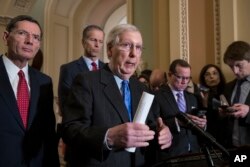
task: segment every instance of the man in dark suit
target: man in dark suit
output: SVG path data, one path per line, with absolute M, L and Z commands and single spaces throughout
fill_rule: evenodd
M 175 59 L 171 64 L 169 69 L 168 78 L 168 84 L 163 85 L 160 89 L 156 94 L 155 98 L 156 98 L 153 108 L 154 112 L 159 113 L 162 118 L 166 123 L 168 125 L 173 136 L 172 144 L 170 148 L 160 152 L 161 158 L 164 159 L 166 158 L 193 152 L 199 152 L 200 148 L 197 140 L 197 136 L 182 122 L 178 120 L 175 116 L 180 112 L 186 113 L 189 118 L 200 127 L 204 128 L 206 124 L 206 116 L 199 117 L 190 111 L 194 108 L 199 109 L 198 100 L 193 94 L 186 91 L 186 89 L 191 78 L 191 68 L 189 64 L 185 61 L 180 59 Z M 178 97 L 180 93 L 183 99 L 181 107 Z
M 103 62 L 99 60 L 100 55 L 102 52 L 103 47 L 104 33 L 102 29 L 99 26 L 95 25 L 89 25 L 83 30 L 82 37 L 82 45 L 84 49 L 84 55 L 82 56 L 78 59 L 68 63 L 61 66 L 60 71 L 59 81 L 58 88 L 58 96 L 60 109 L 61 113 L 63 111 L 62 107 L 65 102 L 70 90 L 73 80 L 77 75 L 78 74 L 82 72 L 88 72 L 94 70 L 100 69 L 104 66 Z M 66 162 L 69 157 L 71 155 L 69 146 L 65 146 L 65 153 L 64 158 Z M 93 61 L 96 65 L 96 67 L 92 65 Z M 60 125 L 62 124 L 59 124 L 58 129 L 60 132 Z M 68 163 L 67 166 L 69 166 Z
M 6 54 L 0 56 L 0 130 L 0 167 L 59 167 L 59 160 L 57 148 L 58 144 L 58 138 L 55 131 L 55 118 L 53 110 L 53 97 L 52 82 L 50 77 L 34 69 L 28 65 L 28 61 L 33 59 L 40 47 L 42 35 L 42 31 L 39 23 L 30 16 L 21 15 L 12 19 L 7 26 L 3 36 L 4 41 L 8 49 Z
M 242 146 L 246 145 L 250 145 L 250 114 L 249 110 L 250 100 L 250 46 L 247 42 L 241 41 L 236 41 L 229 45 L 225 52 L 224 57 L 224 61 L 232 70 L 236 77 L 232 82 L 227 83 L 224 94 L 231 106 L 225 110 L 220 110 L 220 113 L 224 121 L 224 130 L 220 133 L 224 133 L 223 138 L 224 136 L 223 144 L 228 148 L 233 148 Z
M 95 25 L 89 25 L 83 30 L 82 39 L 82 45 L 84 49 L 84 55 L 82 56 L 78 59 L 68 63 L 61 66 L 60 71 L 58 90 L 59 104 L 61 108 L 62 106 L 61 104 L 65 103 L 65 101 L 71 87 L 73 80 L 78 73 L 82 72 L 86 72 L 102 68 L 105 64 L 103 62 L 99 60 L 100 55 L 102 52 L 103 47 L 104 33 L 102 29 L 99 26 Z M 92 65 L 93 61 L 96 65 L 96 67 Z
M 133 118 L 143 91 L 146 91 L 146 87 L 136 79 L 133 75 L 140 62 L 143 45 L 141 34 L 135 26 L 128 24 L 123 24 L 115 27 L 111 30 L 107 39 L 107 51 L 110 62 L 103 68 L 98 71 L 80 74 L 76 77 L 72 86 L 71 92 L 64 107 L 63 124 L 63 131 L 62 135 L 66 144 L 70 145 L 73 150 L 73 157 L 68 161 L 70 165 L 75 167 L 86 166 L 103 166 L 112 167 L 116 166 L 123 167 L 131 167 L 146 166 L 144 156 L 150 141 L 154 139 L 155 132 L 146 124 L 132 123 L 131 120 Z M 168 127 L 164 125 L 162 120 L 158 117 L 158 126 L 156 126 L 156 119 L 149 114 L 147 123 L 151 123 L 157 131 L 157 135 L 156 140 L 161 149 L 169 147 L 171 143 L 172 137 Z M 128 83 L 131 95 L 127 96 L 122 90 L 122 83 Z M 128 152 L 125 149 L 131 147 L 137 147 L 135 153 Z M 127 97 L 129 105 L 124 104 L 122 95 Z

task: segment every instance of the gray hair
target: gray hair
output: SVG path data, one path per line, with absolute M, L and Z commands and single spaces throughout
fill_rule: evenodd
M 140 33 L 139 29 L 135 26 L 130 24 L 122 24 L 115 26 L 109 33 L 107 37 L 107 46 L 108 48 L 113 46 L 114 44 L 118 43 L 120 39 L 119 38 L 119 37 L 122 33 L 130 31 L 134 32 L 138 32 Z

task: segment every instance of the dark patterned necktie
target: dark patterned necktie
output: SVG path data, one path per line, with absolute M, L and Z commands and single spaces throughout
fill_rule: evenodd
M 237 83 L 236 92 L 233 100 L 233 104 L 238 103 L 240 99 L 241 90 L 241 86 L 244 81 L 247 81 L 244 79 L 240 80 L 238 80 Z
M 94 71 L 98 70 L 97 66 L 98 65 L 94 62 L 91 63 L 92 67 L 92 71 Z
M 132 121 L 131 108 L 131 94 L 129 86 L 129 82 L 127 80 L 123 80 L 122 83 L 122 88 L 121 88 L 122 90 L 123 100 L 127 109 L 128 114 L 130 122 Z
M 27 121 L 28 116 L 29 104 L 29 92 L 27 83 L 25 77 L 24 73 L 21 69 L 18 73 L 19 77 L 19 80 L 17 90 L 17 101 L 20 114 L 21 117 L 25 128 L 27 127 L 28 119 Z

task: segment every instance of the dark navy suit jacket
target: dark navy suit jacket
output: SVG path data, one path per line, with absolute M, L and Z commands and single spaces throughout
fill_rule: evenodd
M 192 152 L 199 152 L 199 148 L 200 149 L 196 135 L 192 133 L 192 131 L 184 126 L 180 126 L 180 131 L 178 131 L 178 127 L 176 123 L 175 118 L 176 114 L 181 111 L 179 111 L 177 103 L 171 89 L 168 85 L 163 85 L 159 91 L 155 93 L 155 100 L 152 108 L 154 112 L 163 118 L 164 122 L 168 125 L 173 136 L 172 144 L 171 147 L 161 152 L 160 160 L 161 158 L 163 159 L 171 157 L 189 153 L 189 145 L 190 143 L 190 148 Z M 198 108 L 199 106 L 198 100 L 195 95 L 192 94 L 186 91 L 184 91 L 184 96 L 186 101 L 187 113 L 193 114 L 190 111 L 194 108 Z
M 55 118 L 53 110 L 53 94 L 51 78 L 30 67 L 28 71 L 30 80 L 30 102 L 28 120 L 28 127 L 25 129 L 20 116 L 15 95 L 8 77 L 8 75 L 1 55 L 0 60 L 0 167 L 59 167 L 59 161 L 57 148 L 58 144 L 58 138 L 55 132 Z
M 60 74 L 59 79 L 58 92 L 59 102 L 61 110 L 63 110 L 61 104 L 64 104 L 68 95 L 72 84 L 74 79 L 77 75 L 78 74 L 82 72 L 88 72 L 89 70 L 86 63 L 83 58 L 82 55 L 80 58 L 69 63 L 65 64 L 60 67 Z M 105 65 L 104 64 L 103 62 L 99 60 L 99 68 L 101 68 Z

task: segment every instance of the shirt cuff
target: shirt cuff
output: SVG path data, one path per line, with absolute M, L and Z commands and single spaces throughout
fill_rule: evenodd
M 107 141 L 107 137 L 109 130 L 109 128 L 106 132 L 104 140 L 104 147 L 108 150 L 112 150 L 112 146 L 109 145 Z

